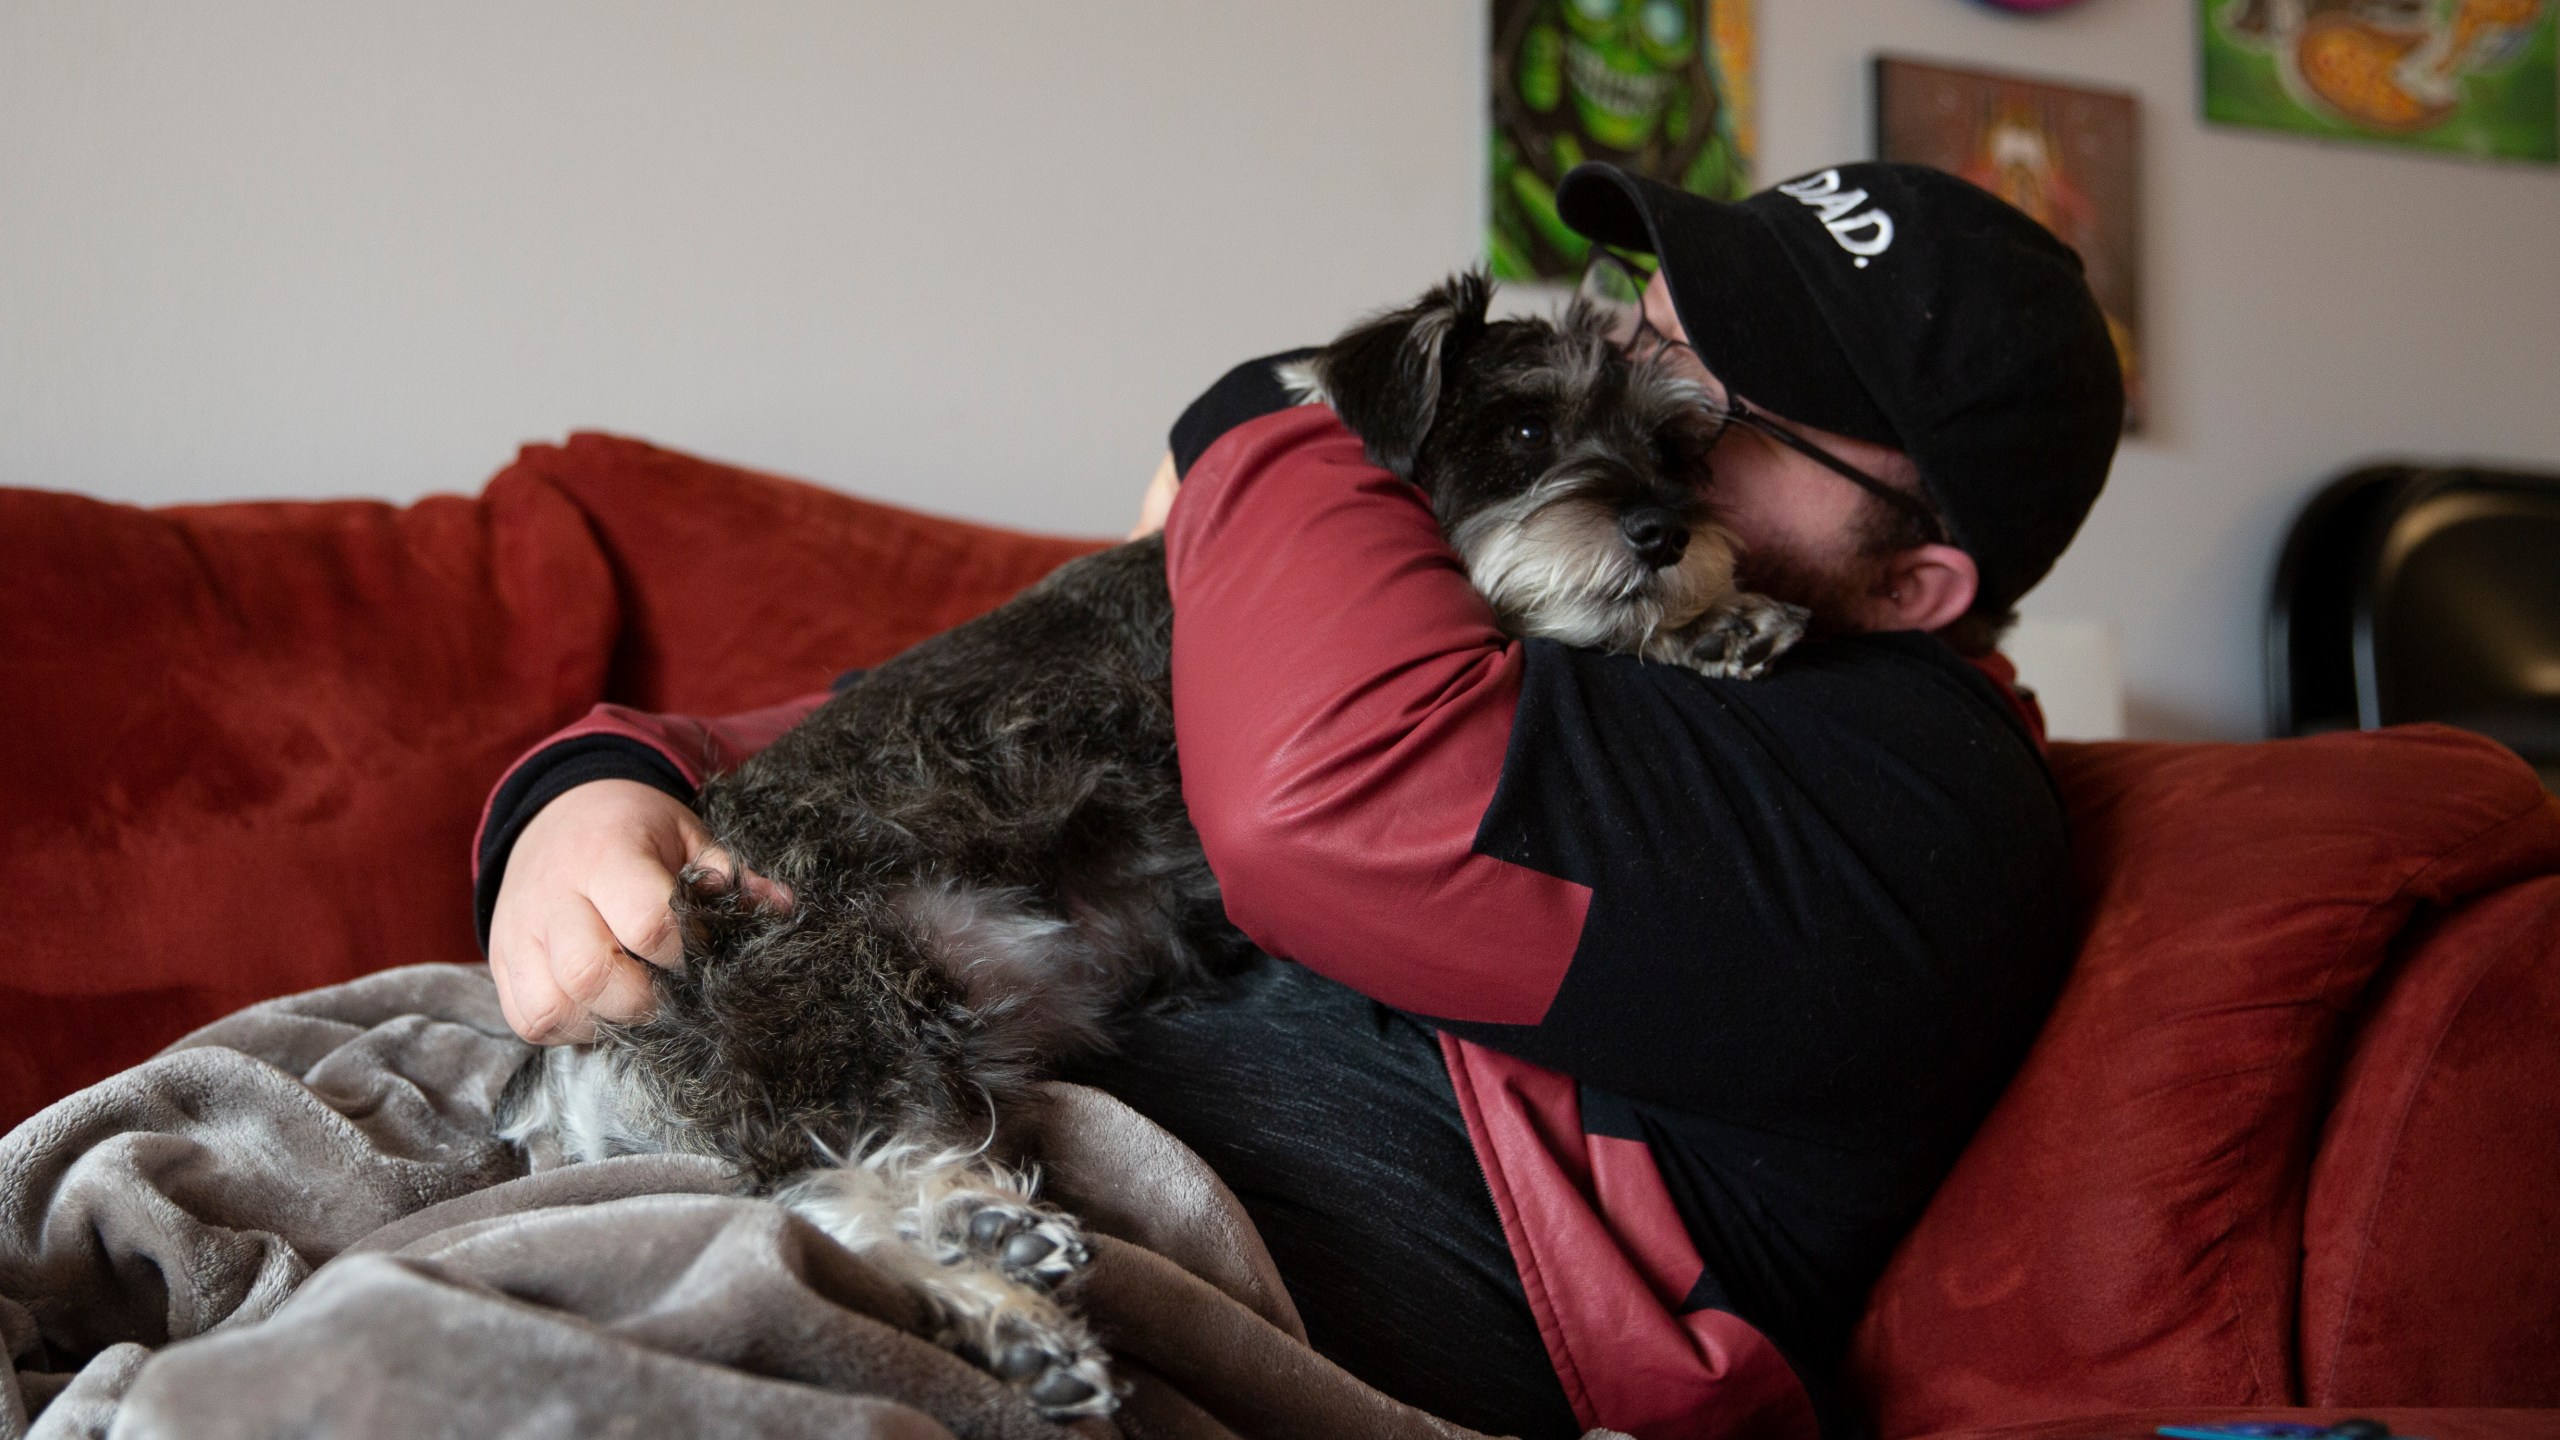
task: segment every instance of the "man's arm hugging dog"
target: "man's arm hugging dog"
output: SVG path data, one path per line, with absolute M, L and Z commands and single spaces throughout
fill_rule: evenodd
M 1739 1427 L 1808 1436 L 1853 1425 L 1834 1378 L 1865 1289 L 2032 1039 L 2069 957 L 2068 852 L 2031 714 L 1987 652 L 2011 606 L 2060 554 L 2103 481 L 2122 397 L 2104 325 L 2067 248 L 1989 196 L 1932 171 L 1868 164 L 1821 172 L 1728 206 L 1587 166 L 1559 194 L 1570 222 L 1661 267 L 1548 323 L 1489 319 L 1481 283 L 1464 277 L 1312 354 L 1239 368 L 1175 427 L 1180 491 L 1163 534 L 1073 563 L 1013 603 L 870 672 L 759 757 L 702 787 L 638 722 L 591 723 L 568 775 L 597 776 L 596 737 L 620 723 L 660 794 L 544 780 L 544 750 L 503 784 L 482 848 L 502 996 L 532 1039 L 603 1038 L 531 1064 L 509 1095 L 513 1133 L 577 1157 L 671 1146 L 727 1158 L 915 1290 L 921 1326 L 1063 1417 L 1111 1408 L 1104 1358 L 1067 1308 L 1084 1245 L 1071 1219 L 1033 1202 L 1007 1127 L 1050 1066 L 1112 1091 L 1201 1153 L 1254 1215 L 1317 1347 L 1386 1392 L 1471 1427 L 1528 1435 Z M 716 856 L 676 887 L 683 956 L 650 948 L 651 906 L 568 906 L 610 862 L 620 895 L 669 858 Z M 628 841 L 593 841 L 608 800 Z

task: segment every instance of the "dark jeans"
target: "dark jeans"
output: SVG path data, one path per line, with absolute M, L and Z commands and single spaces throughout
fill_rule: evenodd
M 1477 1430 L 1541 1440 L 1581 1434 L 1544 1349 L 1431 1030 L 1295 964 L 1264 959 L 1219 997 L 1130 1023 L 1118 1053 L 1078 1064 L 1068 1077 L 1112 1092 L 1198 1152 L 1240 1198 L 1268 1246 L 1317 1350 L 1379 1390 L 1433 1414 Z

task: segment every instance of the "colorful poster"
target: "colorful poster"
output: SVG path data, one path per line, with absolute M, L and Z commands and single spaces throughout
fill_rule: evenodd
M 1555 213 L 1554 188 L 1565 173 L 1584 160 L 1604 160 L 1715 199 L 1738 197 L 1749 190 L 1755 139 L 1751 122 L 1753 22 L 1750 0 L 1491 0 L 1490 223 L 1487 260 L 1497 279 L 1571 279 L 1579 275 L 1590 248 Z
M 2205 114 L 2208 120 L 2465 154 L 2553 162 L 2560 155 L 2560 50 L 2555 49 L 2554 0 L 2202 0 L 2201 63 Z
M 1884 57 L 1876 62 L 1877 155 L 1884 160 L 1923 164 L 1954 173 L 2000 196 L 2035 218 L 2077 251 L 2108 323 L 2127 382 L 2127 431 L 2140 428 L 2144 395 L 2140 319 L 2137 100 L 2133 95 Z

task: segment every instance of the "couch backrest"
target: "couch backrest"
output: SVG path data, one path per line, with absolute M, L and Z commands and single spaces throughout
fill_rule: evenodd
M 487 793 L 509 761 L 601 700 L 716 715 L 803 693 L 985 610 L 1095 543 L 1021 534 L 914 513 L 612 437 L 580 434 L 561 446 L 529 446 L 475 498 L 438 496 L 403 509 L 371 502 L 255 503 L 145 510 L 48 492 L 0 490 L 0 908 L 13 953 L 0 967 L 0 1128 L 242 1004 L 404 963 L 477 960 L 469 899 L 469 843 Z
M 375 503 L 242 504 L 149 511 L 46 492 L 0 491 L 0 792 L 0 900 L 11 952 L 0 971 L 0 1126 L 241 1004 L 394 965 L 474 956 L 466 867 L 479 796 L 513 755 L 599 698 L 619 614 L 605 557 L 567 496 L 531 478 L 504 478 L 478 500 L 438 496 L 403 509 Z
M 528 446 L 501 479 L 536 478 L 568 496 L 585 513 L 610 567 L 624 619 L 606 686 L 608 699 L 648 710 L 714 716 L 762 706 L 822 688 L 845 669 L 873 664 L 995 606 L 1069 559 L 1107 543 L 1030 534 L 917 513 L 801 482 L 707 461 L 620 437 L 580 433 L 560 446 Z

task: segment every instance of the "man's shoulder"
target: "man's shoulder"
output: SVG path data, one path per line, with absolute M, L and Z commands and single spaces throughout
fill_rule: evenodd
M 1767 762 L 1803 761 L 1819 774 L 1862 752 L 1882 760 L 2008 773 L 2018 778 L 2045 775 L 2041 743 L 2001 684 L 1930 634 L 1903 632 L 1813 639 L 1798 644 L 1761 677 L 1748 680 L 1710 678 L 1675 667 L 1534 641 L 1529 646 L 1524 708 L 1543 712 L 1532 723 L 1562 723 L 1593 743 L 1631 743 L 1603 733 L 1628 727 L 1671 731 Z
M 1769 865 L 1792 874 L 1807 864 L 1826 874 L 1864 872 L 1895 894 L 1934 893 L 1927 905 L 2006 907 L 2010 891 L 2059 887 L 2067 861 L 2067 820 L 2040 748 L 1991 680 L 1939 642 L 1917 634 L 1809 641 L 1757 680 L 1715 680 L 1667 666 L 1531 641 L 1501 781 L 1478 838 L 1491 854 L 1576 879 L 1647 869 L 1668 877 L 1702 866 Z
M 1808 639 L 1792 649 L 1759 681 L 1709 682 L 1736 686 L 1757 685 L 1826 702 L 1861 700 L 1878 692 L 1974 708 L 1987 717 L 2007 716 L 2012 712 L 1997 682 L 1936 637 L 1917 630 Z

